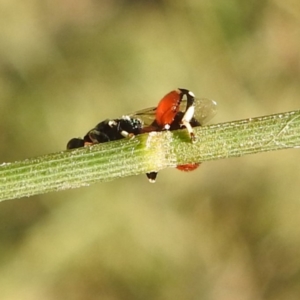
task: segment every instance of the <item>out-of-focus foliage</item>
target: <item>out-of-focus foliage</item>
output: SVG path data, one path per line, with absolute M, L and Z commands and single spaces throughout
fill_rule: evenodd
M 161 172 L 155 185 L 148 184 L 146 177 L 138 176 L 80 189 L 0 203 L 0 272 L 1 300 L 22 299 L 219 299 L 290 299 L 300 299 L 300 221 L 299 150 L 289 150 L 203 164 L 198 171 L 186 174 L 171 169 Z M 197 96 L 215 99 L 220 106 L 214 122 L 218 122 L 299 109 L 300 77 L 300 3 L 292 0 L 248 1 L 237 0 L 221 1 L 172 0 L 142 1 L 101 0 L 97 1 L 36 1 L 1 0 L 0 5 L 0 148 L 1 162 L 20 160 L 42 154 L 62 150 L 70 138 L 83 135 L 100 120 L 155 105 L 164 94 L 177 87 L 190 88 Z

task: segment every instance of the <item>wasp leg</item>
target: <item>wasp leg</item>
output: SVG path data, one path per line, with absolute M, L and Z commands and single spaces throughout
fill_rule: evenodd
M 122 130 L 121 132 L 120 130 L 120 134 L 125 138 L 131 139 L 135 138 L 135 134 L 131 133 L 129 133 L 126 131 Z
M 163 129 L 168 130 L 170 130 L 171 126 L 170 124 L 166 124 Z
M 156 172 L 149 172 L 151 173 L 146 173 L 146 175 L 150 183 L 155 183 L 156 179 L 158 173 Z
M 190 123 L 194 116 L 195 109 L 193 105 L 191 105 L 191 106 L 187 108 L 186 112 L 185 112 L 181 121 L 182 126 L 185 126 L 191 138 L 191 140 L 193 143 L 196 142 L 196 138 L 192 127 Z
M 127 131 L 122 129 L 121 127 L 122 125 L 121 126 L 121 121 L 117 122 L 114 120 L 110 120 L 109 122 L 108 120 L 108 125 L 112 128 L 116 127 L 116 129 L 119 133 L 119 134 L 125 138 L 132 139 L 136 136 L 132 133 L 130 133 Z M 124 117 L 123 118 L 122 120 L 127 121 L 128 121 L 129 116 L 128 118 Z
M 102 132 L 95 129 L 93 129 L 89 131 L 87 135 L 90 142 L 87 142 L 87 144 L 93 144 L 102 143 L 110 141 L 109 137 L 105 134 Z
M 115 127 L 117 127 L 118 123 L 114 120 L 109 120 L 107 124 L 112 128 Z

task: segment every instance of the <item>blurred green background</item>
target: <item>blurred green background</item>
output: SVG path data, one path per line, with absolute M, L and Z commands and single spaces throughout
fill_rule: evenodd
M 286 150 L 206 163 L 197 171 L 187 174 L 171 169 L 160 172 L 157 183 L 149 184 L 145 176 L 131 177 L 83 188 L 0 203 L 0 300 L 25 299 L 108 299 L 220 299 L 224 300 L 273 299 L 300 299 L 300 181 L 299 150 Z M 176 87 L 189 88 L 199 97 L 211 98 L 218 102 L 218 114 L 212 122 L 221 122 L 282 112 L 300 108 L 300 1 L 252 0 L 203 1 L 155 0 L 151 1 L 101 0 L 70 1 L 64 0 L 26 1 L 0 0 L 0 147 L 1 162 L 14 161 L 62 150 L 70 138 L 83 135 L 100 121 L 157 104 L 161 97 Z

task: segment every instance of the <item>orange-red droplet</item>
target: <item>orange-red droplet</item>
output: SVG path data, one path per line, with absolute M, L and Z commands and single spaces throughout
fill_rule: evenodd
M 190 172 L 188 171 L 193 171 L 199 167 L 201 165 L 198 163 L 189 163 L 191 164 L 180 165 L 179 164 L 176 168 L 181 171 Z

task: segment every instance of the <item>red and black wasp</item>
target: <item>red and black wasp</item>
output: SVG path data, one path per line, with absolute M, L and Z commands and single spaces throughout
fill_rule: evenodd
M 179 88 L 172 91 L 163 97 L 156 107 L 145 109 L 129 115 L 123 116 L 117 119 L 108 119 L 103 121 L 98 124 L 85 135 L 83 139 L 79 138 L 74 138 L 69 141 L 67 145 L 67 149 L 73 149 L 95 144 L 108 142 L 125 138 L 132 138 L 136 135 L 151 131 L 176 130 L 185 127 L 190 135 L 191 142 L 195 142 L 196 138 L 193 131 L 193 127 L 200 126 L 206 123 L 209 119 L 215 115 L 216 111 L 216 102 L 205 98 L 200 99 L 196 99 L 193 93 L 186 89 Z M 184 171 L 193 171 L 200 165 L 198 164 L 177 165 L 177 169 Z M 146 174 L 150 182 L 155 182 L 158 173 L 154 171 Z

